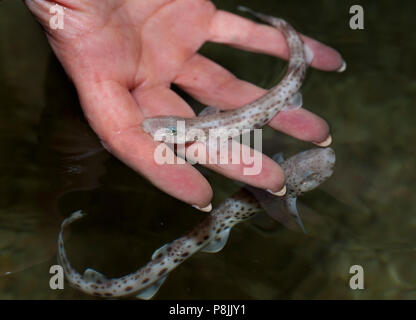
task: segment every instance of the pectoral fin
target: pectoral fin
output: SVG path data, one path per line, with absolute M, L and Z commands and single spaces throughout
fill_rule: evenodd
M 293 216 L 296 222 L 305 234 L 306 234 L 306 231 L 299 214 L 298 212 L 296 203 L 297 199 L 296 197 L 287 197 L 286 200 L 286 206 L 282 209 L 284 210 L 286 209 L 287 210 L 287 214 L 289 214 Z
M 151 258 L 151 260 L 154 260 L 157 256 L 161 254 L 165 255 L 167 253 L 167 249 L 170 243 L 167 243 L 161 247 L 154 252 Z
M 97 280 L 99 280 L 103 282 L 107 281 L 107 278 L 102 274 L 101 273 L 90 268 L 88 268 L 84 271 L 83 278 L 86 282 L 97 282 Z
M 157 292 L 166 279 L 167 277 L 167 275 L 166 275 L 160 279 L 152 285 L 139 292 L 136 296 L 136 298 L 140 299 L 147 300 L 151 299 Z
M 215 236 L 215 238 L 204 247 L 200 250 L 203 252 L 210 253 L 214 253 L 218 252 L 223 249 L 229 237 L 230 232 L 230 228 L 227 228 Z
M 263 190 L 249 186 L 246 186 L 246 189 L 250 191 L 254 196 L 269 216 L 282 224 L 286 227 L 292 230 L 297 231 L 302 231 L 306 233 L 302 222 L 299 216 L 298 211 L 296 205 L 296 198 L 290 197 L 286 195 L 282 197 L 277 197 Z

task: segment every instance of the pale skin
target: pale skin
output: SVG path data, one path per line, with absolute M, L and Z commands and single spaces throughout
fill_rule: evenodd
M 214 106 L 223 110 L 237 108 L 262 96 L 266 90 L 237 78 L 221 66 L 197 53 L 204 42 L 213 41 L 252 51 L 265 53 L 287 59 L 288 50 L 283 36 L 275 29 L 215 8 L 209 0 L 69 0 L 52 1 L 40 0 L 25 0 L 26 4 L 43 26 L 53 50 L 76 86 L 84 113 L 88 121 L 107 149 L 122 161 L 152 182 L 155 186 L 172 196 L 189 204 L 203 208 L 209 206 L 213 192 L 207 180 L 191 164 L 159 165 L 154 161 L 154 150 L 159 143 L 143 131 L 140 124 L 145 118 L 163 115 L 186 117 L 196 116 L 191 107 L 169 87 L 173 83 L 204 104 Z M 323 142 L 330 137 L 327 122 L 305 108 L 278 113 L 268 124 L 273 128 L 298 139 L 315 143 Z M 233 179 L 261 188 L 277 192 L 283 188 L 285 178 L 282 170 L 278 164 L 263 155 L 262 171 L 256 176 L 243 175 L 244 164 L 210 165 L 209 168 Z M 315 52 L 311 67 L 327 71 L 338 71 L 343 66 L 343 59 L 337 51 L 303 35 L 303 41 Z M 57 3 L 65 8 L 65 30 L 49 30 L 49 8 Z

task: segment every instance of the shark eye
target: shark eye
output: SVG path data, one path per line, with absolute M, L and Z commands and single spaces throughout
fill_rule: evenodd
M 309 174 L 302 182 L 302 185 L 306 186 L 307 185 L 314 182 L 318 177 L 319 179 L 319 173 L 315 173 L 317 172 Z
M 173 127 L 168 127 L 167 129 L 171 135 L 175 136 L 177 135 L 177 131 L 176 127 L 171 126 Z

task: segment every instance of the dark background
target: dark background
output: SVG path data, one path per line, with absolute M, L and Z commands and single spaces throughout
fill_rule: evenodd
M 335 175 L 321 187 L 302 198 L 301 214 L 309 234 L 305 235 L 288 230 L 263 216 L 233 228 L 229 242 L 219 254 L 196 254 L 171 274 L 156 297 L 162 299 L 329 299 L 416 298 L 416 218 L 414 195 L 416 191 L 415 157 L 416 39 L 414 16 L 416 5 L 411 1 L 333 1 L 219 0 L 213 2 L 221 9 L 236 12 L 237 5 L 245 5 L 258 11 L 285 18 L 300 31 L 339 50 L 348 64 L 347 71 L 341 74 L 310 70 L 302 89 L 305 107 L 322 116 L 330 123 L 337 159 Z M 75 91 L 51 51 L 41 30 L 21 1 L 3 0 L 0 5 L 0 297 L 4 299 L 86 299 L 91 298 L 66 286 L 64 291 L 49 290 L 49 267 L 56 262 L 56 239 L 61 219 L 80 207 L 90 214 L 74 226 L 67 244 L 69 257 L 79 272 L 90 266 L 109 276 L 118 276 L 131 272 L 147 262 L 154 250 L 182 234 L 204 216 L 192 208 L 164 194 L 103 150 L 82 116 Z M 287 64 L 273 57 L 245 52 L 215 44 L 206 44 L 200 51 L 224 66 L 241 78 L 268 89 L 278 80 Z M 270 154 L 281 151 L 288 155 L 312 147 L 305 143 L 266 129 L 263 148 Z M 215 189 L 214 206 L 232 194 L 240 186 L 211 172 L 203 171 Z M 365 273 L 365 290 L 355 292 L 349 288 L 349 267 L 355 264 L 363 266 Z M 349 29 L 349 7 L 361 3 L 365 13 L 365 30 Z M 201 107 L 190 99 L 194 107 Z

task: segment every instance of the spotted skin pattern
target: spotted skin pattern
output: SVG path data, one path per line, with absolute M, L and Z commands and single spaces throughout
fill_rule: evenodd
M 139 295 L 150 287 L 162 282 L 168 274 L 183 262 L 198 251 L 217 252 L 225 245 L 230 229 L 237 224 L 250 218 L 261 210 L 261 206 L 254 195 L 244 188 L 223 202 L 202 221 L 188 233 L 156 250 L 150 262 L 136 271 L 120 278 L 107 279 L 102 275 L 91 269 L 87 269 L 82 276 L 72 267 L 68 259 L 64 248 L 63 235 L 66 227 L 83 216 L 81 211 L 75 212 L 63 221 L 58 238 L 58 261 L 64 270 L 66 278 L 72 286 L 88 294 L 100 297 L 121 297 L 135 295 L 140 298 L 149 298 L 155 294 L 158 287 L 148 296 Z M 332 174 L 335 161 L 335 154 L 331 148 L 316 148 L 299 153 L 283 162 L 282 167 L 287 178 L 287 195 L 281 198 L 275 197 L 275 201 L 287 201 L 288 197 L 296 197 L 301 194 L 315 188 Z M 211 246 L 218 247 L 213 250 L 205 250 Z M 265 191 L 258 189 L 260 191 L 266 193 Z
M 306 47 L 295 29 L 283 19 L 273 17 L 258 13 L 246 8 L 243 10 L 249 12 L 260 19 L 274 26 L 282 32 L 287 42 L 289 48 L 290 54 L 289 62 L 287 71 L 283 79 L 266 94 L 257 100 L 237 109 L 218 113 L 205 115 L 194 118 L 184 118 L 169 116 L 162 116 L 145 119 L 142 123 L 143 130 L 151 135 L 157 140 L 162 140 L 168 143 L 178 143 L 179 139 L 178 136 L 181 132 L 180 142 L 205 141 L 209 135 L 210 129 L 217 129 L 221 128 L 230 138 L 240 135 L 243 130 L 250 130 L 263 127 L 267 123 L 290 102 L 291 98 L 298 92 L 304 79 L 308 65 L 307 57 L 305 52 L 312 56 L 312 51 Z M 183 121 L 185 128 L 183 133 L 178 124 L 178 121 Z M 309 56 L 309 60 L 313 59 Z

